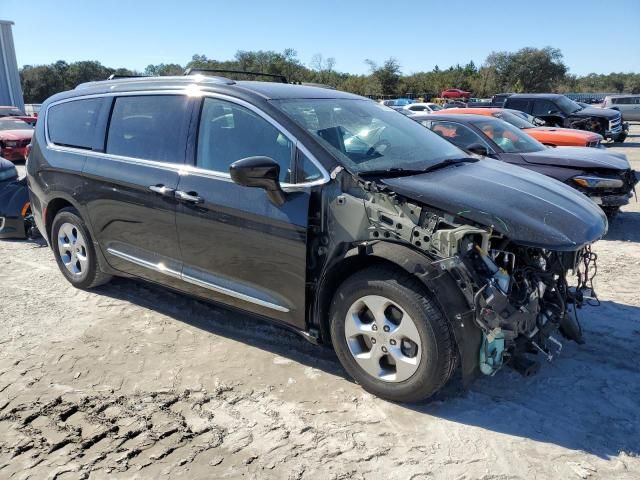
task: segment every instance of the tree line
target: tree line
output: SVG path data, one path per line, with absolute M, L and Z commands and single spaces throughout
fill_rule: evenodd
M 590 74 L 582 77 L 570 74 L 559 49 L 548 47 L 540 49 L 528 47 L 514 52 L 492 52 L 479 67 L 472 61 L 464 65 L 457 65 L 441 70 L 437 65 L 430 71 L 403 73 L 402 67 L 395 58 L 389 58 L 380 64 L 370 59 L 365 60 L 369 73 L 360 75 L 337 71 L 335 58 L 316 54 L 307 65 L 303 63 L 294 49 L 286 49 L 282 52 L 270 51 L 238 51 L 232 60 L 215 60 L 201 54 L 194 55 L 186 65 L 166 64 L 148 65 L 143 72 L 122 68 L 107 67 L 96 61 L 82 61 L 70 63 L 61 60 L 48 65 L 26 65 L 19 70 L 25 103 L 40 103 L 55 93 L 73 88 L 83 82 L 106 79 L 109 75 L 181 75 L 186 68 L 229 69 L 283 75 L 290 81 L 317 83 L 365 96 L 378 97 L 438 95 L 445 88 L 459 88 L 472 91 L 475 97 L 487 97 L 500 92 L 573 92 L 640 93 L 640 73 Z

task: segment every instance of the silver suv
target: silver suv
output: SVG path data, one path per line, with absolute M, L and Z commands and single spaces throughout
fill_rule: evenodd
M 621 112 L 623 120 L 630 121 L 640 121 L 640 94 L 630 94 L 626 95 L 614 95 L 605 97 L 603 104 L 603 108 L 609 108 L 617 110 Z

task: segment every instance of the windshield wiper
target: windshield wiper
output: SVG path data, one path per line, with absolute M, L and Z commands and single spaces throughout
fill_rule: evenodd
M 424 169 L 409 169 L 398 167 L 392 167 L 394 168 L 371 170 L 360 172 L 357 173 L 361 176 L 374 176 L 383 177 L 385 176 L 396 177 L 414 175 L 423 173 L 427 170 Z
M 386 169 L 371 170 L 357 173 L 361 176 L 395 177 L 408 176 L 431 172 L 454 164 L 463 163 L 473 163 L 478 161 L 478 159 L 470 157 L 463 157 L 465 158 L 452 159 L 448 159 L 426 168 L 415 169 L 411 169 L 399 167 L 394 167 Z
M 425 173 L 434 171 L 452 165 L 462 163 L 476 163 L 479 159 L 471 157 L 464 157 L 462 158 L 452 159 L 448 159 L 434 165 L 424 170 Z

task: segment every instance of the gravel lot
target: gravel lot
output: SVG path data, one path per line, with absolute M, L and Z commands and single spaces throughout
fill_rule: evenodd
M 455 381 L 436 399 L 420 405 L 407 406 L 389 403 L 368 395 L 346 377 L 330 349 L 314 347 L 289 332 L 244 315 L 200 302 L 142 282 L 119 279 L 90 293 L 73 289 L 58 271 L 50 250 L 41 243 L 0 241 L 0 478 L 273 478 L 500 479 L 595 478 L 640 479 L 640 300 L 636 291 L 640 281 L 640 204 L 633 202 L 614 222 L 607 237 L 593 247 L 599 256 L 596 287 L 603 305 L 581 310 L 587 345 L 565 344 L 562 354 L 551 364 L 545 364 L 537 376 L 525 379 L 507 368 L 492 378 L 481 378 L 465 391 Z M 640 125 L 636 123 L 626 144 L 609 148 L 626 153 L 640 171 Z

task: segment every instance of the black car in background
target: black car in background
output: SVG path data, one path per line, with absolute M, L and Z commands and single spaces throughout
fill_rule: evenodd
M 567 272 L 578 267 L 589 253 L 590 244 L 605 235 L 608 221 L 600 209 L 580 193 L 547 177 L 491 159 L 477 160 L 407 117 L 373 101 L 339 91 L 300 85 L 230 80 L 222 77 L 189 76 L 115 80 L 86 84 L 48 99 L 42 107 L 27 168 L 32 205 L 37 225 L 49 243 L 62 274 L 77 288 L 91 288 L 109 281 L 111 275 L 134 276 L 271 319 L 297 331 L 310 341 L 332 343 L 345 370 L 367 390 L 391 400 L 414 401 L 427 397 L 443 387 L 459 364 L 466 382 L 478 371 L 491 375 L 507 363 L 528 374 L 536 368 L 532 351 L 553 352 L 559 343 L 556 331 L 581 342 L 580 328 L 572 306 L 582 301 L 568 285 Z
M 544 145 L 522 131 L 517 127 L 498 118 L 481 115 L 463 115 L 415 114 L 410 117 L 463 149 L 535 171 L 556 179 L 582 192 L 600 205 L 611 219 L 618 213 L 620 206 L 627 204 L 633 195 L 634 187 L 638 180 L 624 154 L 616 154 L 601 149 L 581 147 L 563 147 L 551 148 Z
M 504 108 L 518 110 L 529 114 L 544 120 L 548 126 L 571 128 L 593 131 L 608 139 L 618 142 L 624 142 L 628 133 L 628 125 L 623 123 L 621 113 L 615 110 L 588 106 L 583 106 L 563 95 L 557 94 L 514 94 L 507 97 L 503 105 Z
M 26 177 L 19 178 L 17 170 L 14 164 L 0 156 L 0 239 L 15 238 L 25 238 L 36 235 L 32 219 Z

